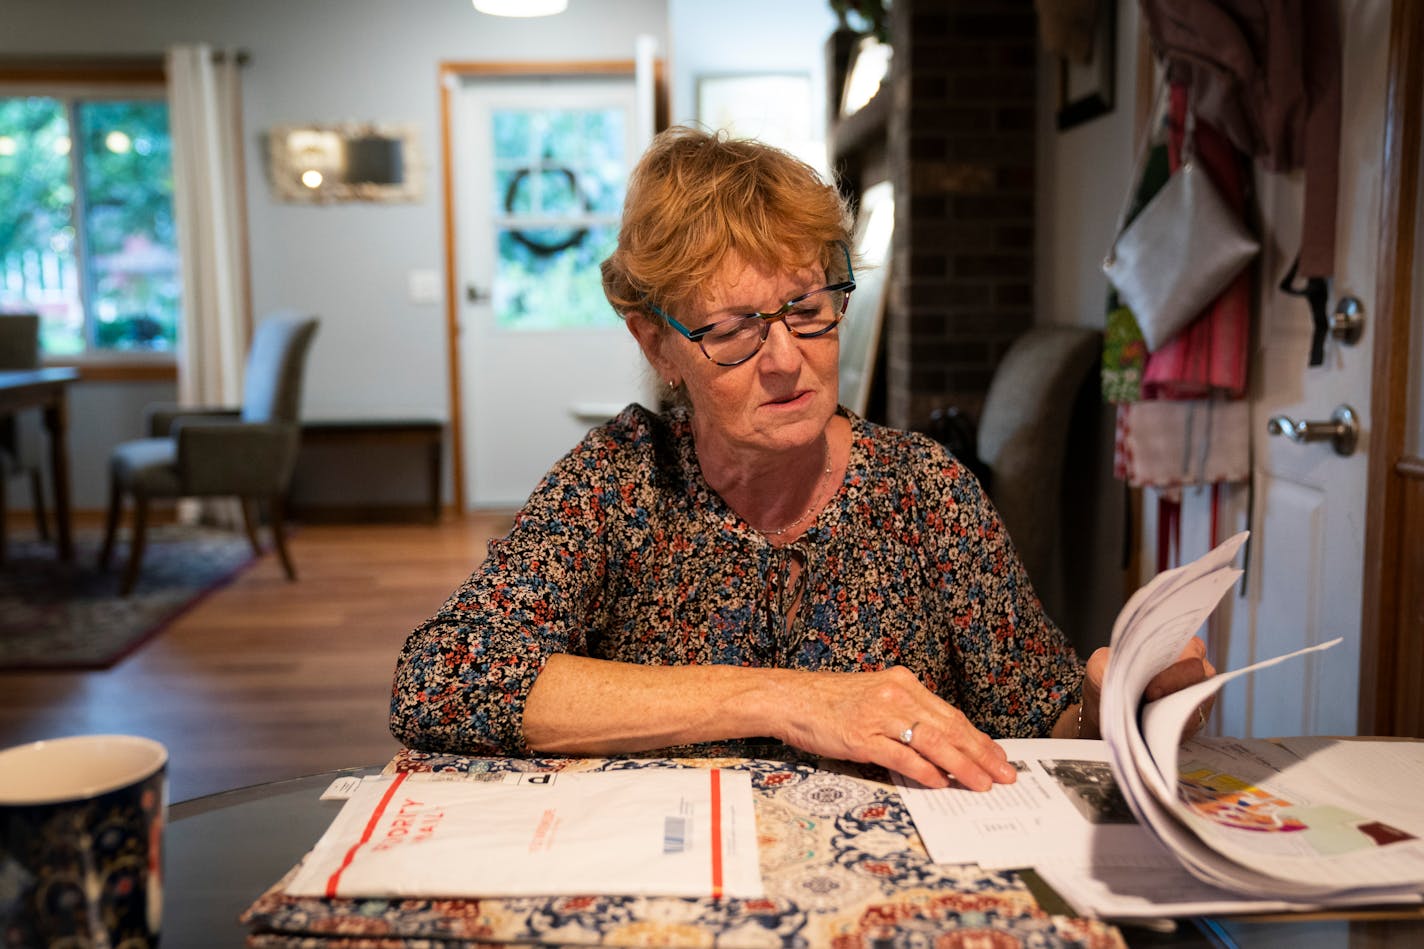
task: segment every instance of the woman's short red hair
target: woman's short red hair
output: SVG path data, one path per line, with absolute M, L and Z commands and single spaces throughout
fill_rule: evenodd
M 844 266 L 837 241 L 849 242 L 849 214 L 839 192 L 806 163 L 787 152 L 766 144 L 686 127 L 672 127 L 657 136 L 630 175 L 616 250 L 602 265 L 603 287 L 610 304 L 623 316 L 649 316 L 648 302 L 685 311 L 731 253 L 757 269 L 771 271 L 819 265 L 829 272 Z

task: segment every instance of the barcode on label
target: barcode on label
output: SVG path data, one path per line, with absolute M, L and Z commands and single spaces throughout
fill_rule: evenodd
M 685 817 L 669 816 L 665 818 L 663 848 L 663 853 L 680 853 L 686 850 L 687 819 Z
M 512 775 L 507 772 L 416 772 L 420 783 L 433 782 L 474 782 L 497 783 L 509 783 Z

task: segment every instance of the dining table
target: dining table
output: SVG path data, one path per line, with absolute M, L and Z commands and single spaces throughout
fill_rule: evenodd
M 1271 917 L 1196 917 L 1123 925 L 1076 917 L 1028 873 L 932 864 L 891 781 L 873 767 L 812 760 L 716 759 L 485 759 L 404 751 L 384 766 L 355 767 L 232 790 L 171 805 L 165 845 L 164 945 L 277 949 L 411 946 L 562 945 L 856 946 L 1013 947 L 1337 947 L 1424 945 L 1424 919 L 1416 913 L 1291 914 Z M 337 780 L 402 771 L 464 772 L 596 770 L 665 767 L 717 767 L 750 770 L 754 787 L 759 858 L 766 894 L 762 899 L 628 897 L 610 894 L 470 900 L 400 899 L 329 899 L 286 895 L 282 882 L 322 835 L 343 804 L 322 796 Z
M 50 472 L 56 524 L 56 547 L 59 558 L 66 561 L 73 559 L 71 517 L 67 390 L 80 376 L 78 369 L 68 367 L 52 367 L 40 369 L 0 371 L 0 417 L 31 408 L 40 408 L 49 443 Z

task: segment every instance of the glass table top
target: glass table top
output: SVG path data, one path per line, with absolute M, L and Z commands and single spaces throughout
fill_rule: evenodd
M 339 777 L 379 773 L 379 766 L 339 770 L 223 792 L 172 805 L 165 841 L 165 896 L 163 945 L 220 949 L 245 946 L 247 930 L 238 920 L 241 913 L 300 859 L 320 837 L 340 809 L 341 800 L 321 801 L 320 794 Z M 1136 949 L 1163 949 L 1167 947 L 1290 947 L 1294 949 L 1358 949 L 1377 946 L 1424 945 L 1424 914 L 1407 919 L 1323 919 L 1306 917 L 1260 920 L 1212 918 L 1169 921 L 1159 929 L 1136 926 L 1122 927 L 1127 943 Z

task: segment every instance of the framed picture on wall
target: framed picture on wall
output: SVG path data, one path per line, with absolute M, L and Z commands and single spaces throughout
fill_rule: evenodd
M 1116 3 L 1098 2 L 1096 6 L 1093 33 L 1084 58 L 1060 55 L 1058 108 L 1056 114 L 1058 130 L 1064 130 L 1113 111 L 1115 95 L 1115 29 Z
M 824 143 L 814 140 L 812 129 L 812 101 L 810 76 L 803 73 L 758 73 L 748 74 L 704 75 L 697 78 L 697 121 L 710 130 L 725 130 L 733 137 L 755 139 L 791 152 L 818 169 L 826 168 Z

